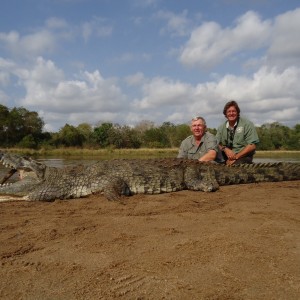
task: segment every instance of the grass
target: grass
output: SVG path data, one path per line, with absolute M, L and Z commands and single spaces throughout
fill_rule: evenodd
M 65 148 L 55 149 L 50 150 L 40 149 L 42 150 L 24 149 L 13 148 L 11 149 L 2 149 L 2 150 L 13 153 L 30 156 L 37 157 L 56 157 L 85 158 L 144 158 L 167 157 L 176 157 L 178 152 L 178 148 L 166 149 L 168 148 L 158 149 L 148 149 L 144 148 L 140 149 L 110 149 L 112 148 L 104 149 L 99 149 L 95 150 L 91 149 Z
M 110 148 L 106 149 L 90 149 L 68 148 L 53 149 L 49 150 L 45 149 L 38 150 L 30 149 L 26 149 L 12 148 L 10 149 L 1 149 L 1 151 L 5 151 L 13 153 L 35 157 L 51 158 L 52 157 L 66 157 L 79 159 L 82 158 L 147 158 L 151 158 L 176 157 L 178 152 L 178 148 L 172 148 L 152 149 L 148 148 L 134 149 L 114 149 Z M 291 157 L 300 158 L 300 151 L 292 151 L 278 150 L 276 151 L 257 151 L 255 157 L 260 158 L 271 157 Z
M 273 158 L 287 157 L 294 158 L 300 158 L 300 151 L 282 150 L 272 151 L 266 150 L 264 151 L 256 151 L 255 157 L 260 158 L 266 158 L 264 157 Z

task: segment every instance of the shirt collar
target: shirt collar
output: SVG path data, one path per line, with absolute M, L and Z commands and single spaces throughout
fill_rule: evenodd
M 200 145 L 202 144 L 200 143 L 203 143 L 204 138 L 206 134 L 206 132 L 205 132 L 201 139 L 200 140 L 199 146 Z M 196 142 L 194 135 L 192 138 L 192 143 L 193 145 L 197 145 Z
M 226 128 L 228 129 L 232 128 L 229 126 L 229 121 L 226 121 Z M 238 119 L 235 123 L 233 128 L 237 128 L 236 127 L 238 123 Z

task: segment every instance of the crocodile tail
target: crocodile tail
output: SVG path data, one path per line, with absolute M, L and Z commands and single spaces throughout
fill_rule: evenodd
M 281 181 L 300 180 L 300 163 L 290 163 L 280 162 L 278 163 L 264 163 L 246 164 L 227 166 L 223 166 L 215 168 L 216 179 L 219 185 L 225 185 L 246 183 L 263 182 L 274 182 Z

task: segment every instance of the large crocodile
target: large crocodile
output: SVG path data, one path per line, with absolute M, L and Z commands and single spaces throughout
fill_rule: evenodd
M 5 195 L 14 200 L 51 201 L 58 199 L 65 199 L 85 197 L 91 194 L 102 193 L 108 200 L 119 200 L 123 194 L 127 196 L 140 193 L 147 194 L 154 194 L 184 190 L 189 190 L 210 192 L 215 191 L 222 185 L 275 181 L 300 180 L 300 163 L 262 163 L 232 166 L 210 163 L 201 163 L 195 160 L 178 159 L 174 158 L 158 159 L 123 159 L 105 160 L 89 165 L 83 165 L 61 168 L 51 167 L 30 158 L 7 153 L 0 153 L 1 161 L 5 166 L 11 168 L 9 172 L 2 180 L 0 184 L 0 195 Z M 23 174 L 23 179 L 13 183 L 9 183 L 9 178 L 17 171 Z

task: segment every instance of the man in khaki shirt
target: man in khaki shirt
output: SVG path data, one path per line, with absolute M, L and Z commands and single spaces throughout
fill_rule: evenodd
M 217 160 L 219 150 L 217 140 L 214 135 L 207 131 L 206 122 L 203 117 L 196 117 L 192 119 L 190 127 L 191 129 L 192 135 L 188 136 L 185 140 L 183 140 L 180 147 L 179 152 L 177 157 L 180 158 L 197 159 L 200 161 L 213 161 Z

